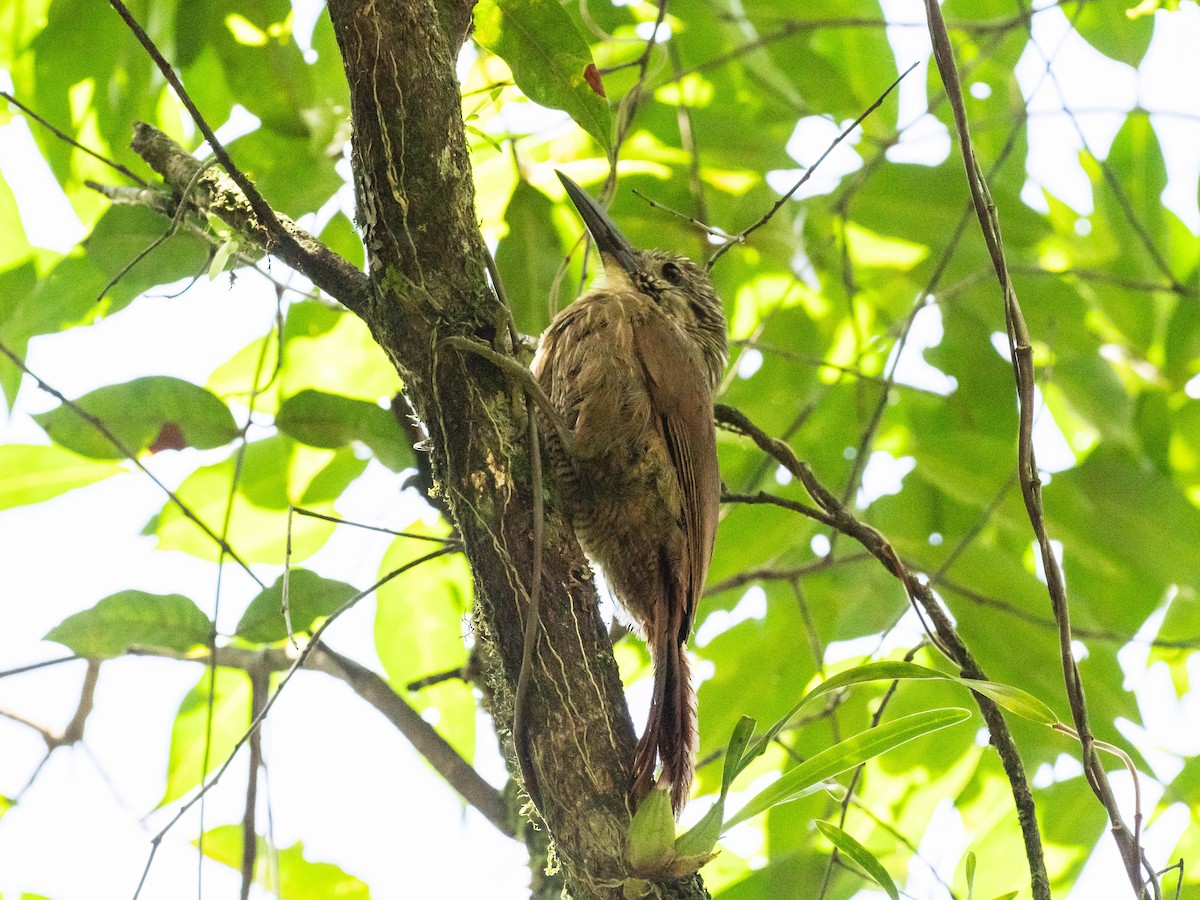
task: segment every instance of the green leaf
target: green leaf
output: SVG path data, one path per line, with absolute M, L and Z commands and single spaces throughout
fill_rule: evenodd
M 448 681 L 409 693 L 405 688 L 412 680 L 465 665 L 468 653 L 463 639 L 467 629 L 464 618 L 472 606 L 473 586 L 467 562 L 460 554 L 433 558 L 406 571 L 378 589 L 375 631 L 376 649 L 390 684 L 420 711 L 435 711 L 437 729 L 468 761 L 474 756 L 476 703 L 470 689 L 461 681 Z M 401 536 L 394 541 L 381 563 L 381 577 L 437 549 L 436 543 Z M 433 529 L 418 523 L 408 530 L 440 537 L 448 532 L 444 527 Z
M 211 622 L 190 598 L 178 594 L 158 595 L 135 590 L 126 590 L 106 597 L 87 610 L 71 615 L 45 635 L 45 639 L 62 644 L 80 656 L 92 658 L 111 658 L 123 655 L 133 649 L 159 650 L 184 654 L 210 641 Z
M 312 102 L 309 68 L 291 34 L 292 8 L 285 0 L 234 0 L 230 2 L 200 4 L 201 16 L 179 16 L 181 23 L 201 31 L 207 45 L 215 49 L 220 61 L 221 73 L 236 98 L 268 128 L 280 134 L 307 137 L 307 130 L 301 114 Z M 243 161 L 235 151 L 234 158 L 241 166 Z
M 308 861 L 304 856 L 304 847 L 300 841 L 283 848 L 269 846 L 263 838 L 259 836 L 254 880 L 266 890 L 293 900 L 371 900 L 367 884 L 330 863 Z M 241 825 L 230 824 L 205 832 L 202 844 L 204 855 L 240 872 L 243 850 Z M 277 868 L 278 879 L 273 878 L 275 864 Z
M 330 219 L 319 235 L 319 240 L 357 268 L 362 269 L 365 261 L 365 252 L 361 237 L 348 217 L 339 210 Z
M 1181 387 L 1194 375 L 1200 372 L 1200 304 L 1193 302 L 1181 297 L 1177 301 L 1175 309 L 1168 322 L 1165 343 L 1166 358 L 1164 367 L 1168 376 L 1174 380 L 1177 386 Z
M 1127 9 L 1136 5 L 1135 0 L 1128 2 L 1099 3 L 1081 2 L 1064 4 L 1063 10 L 1076 31 L 1092 46 L 1107 56 L 1136 68 L 1140 63 L 1150 45 L 1154 29 L 1154 20 L 1153 16 L 1131 17 L 1126 14 Z
M 146 255 L 142 255 L 168 232 L 172 224 L 164 216 L 140 206 L 114 205 L 103 212 L 92 231 L 76 253 L 62 260 L 49 275 L 44 286 L 43 302 L 52 306 L 72 307 L 91 315 L 102 290 L 106 299 L 105 313 L 117 312 L 148 289 L 198 275 L 207 263 L 209 250 L 208 243 L 187 229 L 180 228 Z M 122 130 L 130 128 L 126 122 Z
M 251 698 L 251 683 L 246 673 L 239 670 L 217 668 L 212 707 L 211 741 L 207 740 L 210 702 L 210 672 L 206 670 L 181 703 L 172 728 L 167 773 L 166 790 L 158 806 L 164 805 L 183 796 L 201 783 L 204 777 L 223 764 L 247 730 L 250 722 Z
M 895 660 L 884 660 L 857 666 L 833 675 L 807 693 L 791 710 L 758 739 L 743 759 L 740 770 L 764 751 L 769 744 L 800 711 L 803 707 L 824 694 L 866 682 L 917 679 L 930 679 L 954 682 L 987 696 L 999 705 L 1013 713 L 1040 724 L 1053 725 L 1059 722 L 1058 717 L 1041 701 L 1024 691 L 1017 688 L 988 681 L 962 678 L 912 663 Z
M 756 723 L 752 717 L 742 716 L 736 726 L 728 744 L 726 750 L 721 787 L 720 800 L 724 801 L 734 779 L 741 768 L 741 761 L 746 748 L 753 733 Z
M 152 376 L 100 388 L 75 400 L 77 406 L 99 420 L 133 453 L 190 447 L 210 449 L 226 445 L 238 435 L 238 429 L 230 411 L 219 399 L 201 387 L 175 377 Z M 66 405 L 34 417 L 56 443 L 84 456 L 99 459 L 120 459 L 125 455 L 91 424 Z
M 326 579 L 308 570 L 292 568 L 288 576 L 288 606 L 293 632 L 300 633 L 311 631 L 318 621 L 335 612 L 358 593 L 354 587 L 344 582 Z M 272 586 L 265 589 L 252 599 L 237 626 L 236 635 L 245 640 L 256 643 L 269 643 L 284 640 L 288 637 L 287 627 L 283 612 L 283 592 L 285 576 L 281 576 Z
M 335 170 L 336 157 L 331 157 L 324 146 L 315 145 L 305 126 L 302 131 L 291 133 L 261 128 L 232 142 L 228 151 L 276 210 L 296 217 L 318 208 L 345 183 Z M 286 112 L 293 116 L 297 110 L 291 109 Z M 304 177 L 296 177 L 298 171 L 303 171 Z
M 899 893 L 894 882 L 884 867 L 869 850 L 845 831 L 833 824 L 825 821 L 816 821 L 816 826 L 827 839 L 845 856 L 854 862 L 894 900 L 899 900 Z
M 527 334 L 539 334 L 546 328 L 550 319 L 548 303 L 554 281 L 564 257 L 561 239 L 554 225 L 554 205 L 550 199 L 524 180 L 519 180 L 503 217 L 510 231 L 497 245 L 495 259 L 508 302 L 519 330 Z
M 307 389 L 376 403 L 382 399 L 390 399 L 400 391 L 401 383 L 396 371 L 360 317 L 315 301 L 302 301 L 289 306 L 281 341 L 273 335 L 268 338 L 265 359 L 262 339 L 253 341 L 214 371 L 208 382 L 208 389 L 224 399 L 244 403 L 257 388 L 255 410 L 274 414 L 284 398 L 295 396 Z M 267 386 L 263 374 L 276 370 L 275 377 Z M 277 362 L 280 342 L 283 350 L 282 362 Z
M 44 20 L 39 9 L 28 10 L 44 28 L 20 48 L 28 54 L 11 70 L 16 94 L 44 117 L 62 127 L 92 149 L 112 158 L 112 148 L 125 149 L 132 121 L 155 122 L 158 94 L 150 80 L 162 81 L 149 57 L 129 35 L 122 21 L 116 16 L 97 17 L 87 0 L 57 0 L 48 4 Z M 94 177 L 109 171 L 100 163 L 73 151 L 72 147 L 47 130 L 35 127 L 32 132 L 56 175 L 64 182 L 73 176 Z M 174 17 L 162 14 L 145 23 L 150 37 L 159 47 L 169 38 L 160 25 Z M 80 84 L 105 85 L 106 89 L 72 93 L 72 87 Z
M 751 717 L 743 716 L 736 725 L 726 748 L 720 792 L 716 802 L 695 825 L 677 839 L 675 846 L 676 855 L 683 857 L 697 856 L 711 852 L 720 836 L 726 800 L 731 784 L 741 768 L 743 754 L 753 733 L 756 723 Z
M 51 0 L 14 0 L 14 2 L 6 2 L 0 9 L 0 33 L 6 37 L 0 44 L 0 67 L 9 68 L 44 23 L 45 10 Z
M 5 240 L 0 243 L 0 271 L 6 270 L 18 264 L 27 258 L 31 251 L 13 194 L 4 178 L 0 174 L 0 233 L 5 234 Z
M 31 261 L 14 268 L 0 273 L 0 340 L 18 359 L 26 356 L 30 337 L 45 330 L 45 311 L 36 303 L 40 280 L 36 266 Z M 0 389 L 3 393 L 8 413 L 12 411 L 24 376 L 24 372 L 7 357 L 0 355 Z
M 777 805 L 797 799 L 826 779 L 831 778 L 891 749 L 916 738 L 967 720 L 971 715 L 967 710 L 958 708 L 942 708 L 910 715 L 868 730 L 825 749 L 784 773 L 782 777 L 751 799 L 746 806 L 725 823 L 725 831 Z
M 91 484 L 124 471 L 118 464 L 90 460 L 55 446 L 9 444 L 0 447 L 0 510 L 37 503 L 76 488 Z
M 312 446 L 332 449 L 345 446 L 356 440 L 364 443 L 383 464 L 395 472 L 415 465 L 415 456 L 409 441 L 392 413 L 371 402 L 312 390 L 305 390 L 284 400 L 276 416 L 276 425 L 280 430 L 301 442 Z
M 565 111 L 611 155 L 612 149 L 612 120 L 607 101 L 593 90 L 586 79 L 589 68 L 595 73 L 595 66 L 587 41 L 557 0 L 482 0 L 475 8 L 475 38 L 483 46 L 504 60 L 512 71 L 515 82 L 528 98 L 541 105 Z
M 1004 708 L 1031 721 L 1046 725 L 1058 724 L 1059 720 L 1052 710 L 1036 698 L 1021 689 L 988 681 L 963 678 L 904 661 L 879 661 L 850 669 L 832 676 L 812 691 L 809 695 L 811 699 L 833 690 L 867 681 L 882 680 L 933 679 L 951 681 L 983 694 Z
M 331 451 L 305 447 L 284 436 L 276 436 L 247 444 L 232 501 L 228 540 L 245 562 L 284 563 L 289 505 L 301 506 L 316 512 L 333 514 L 333 503 L 366 466 L 366 460 L 357 459 L 350 450 Z M 180 501 L 214 532 L 224 519 L 237 467 L 236 454 L 219 463 L 199 469 L 186 478 L 175 492 Z M 160 549 L 178 549 L 203 559 L 218 560 L 221 551 L 217 543 L 168 500 L 154 522 L 152 532 L 158 536 Z M 293 563 L 305 559 L 321 547 L 333 532 L 334 523 L 310 517 L 294 517 L 291 534 Z
M 1029 721 L 1048 726 L 1053 726 L 1060 723 L 1060 719 L 1048 706 L 1029 693 L 1015 687 L 988 681 L 952 677 L 950 679 L 987 697 L 1003 708 Z

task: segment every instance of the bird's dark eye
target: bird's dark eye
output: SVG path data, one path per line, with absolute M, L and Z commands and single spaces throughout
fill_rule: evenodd
M 662 268 L 663 277 L 667 279 L 670 283 L 677 285 L 682 281 L 683 275 L 679 267 L 674 262 L 666 262 Z

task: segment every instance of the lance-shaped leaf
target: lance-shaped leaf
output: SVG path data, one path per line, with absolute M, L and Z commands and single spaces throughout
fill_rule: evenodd
M 677 856 L 687 858 L 708 858 L 721 834 L 726 800 L 732 782 L 741 768 L 742 758 L 756 724 L 753 718 L 742 716 L 735 728 L 726 749 L 720 794 L 716 802 L 694 826 L 676 840 L 675 849 Z
M 475 8 L 475 40 L 507 63 L 517 84 L 528 98 L 541 105 L 565 111 L 610 154 L 612 149 L 612 120 L 607 101 L 595 89 L 595 66 L 587 41 L 557 0 L 482 0 Z
M 865 731 L 820 752 L 784 773 L 782 777 L 751 799 L 746 806 L 725 823 L 725 831 L 775 806 L 805 796 L 826 779 L 831 778 L 908 741 L 969 719 L 971 714 L 962 708 L 942 708 L 910 715 Z
M 811 690 L 787 713 L 758 738 L 742 758 L 738 772 L 742 771 L 753 759 L 762 754 L 770 743 L 805 706 L 822 695 L 858 684 L 884 680 L 942 680 L 957 683 L 986 696 L 998 705 L 1028 720 L 1050 726 L 1060 721 L 1051 709 L 1031 694 L 1020 689 L 994 682 L 964 678 L 905 661 L 885 660 L 857 666 L 832 676 Z
M 894 882 L 884 867 L 868 849 L 845 831 L 829 822 L 816 821 L 817 829 L 845 856 L 854 862 L 894 900 L 899 900 L 899 894 Z

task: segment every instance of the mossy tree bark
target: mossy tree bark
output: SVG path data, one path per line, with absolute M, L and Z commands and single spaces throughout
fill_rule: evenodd
M 430 459 L 437 489 L 463 539 L 476 582 L 475 638 L 481 648 L 492 714 L 502 735 L 510 728 L 533 565 L 533 504 L 524 399 L 488 361 L 439 346 L 447 336 L 463 336 L 503 349 L 507 344 L 506 318 L 487 282 L 485 245 L 475 220 L 473 184 L 453 63 L 470 24 L 471 3 L 437 4 L 427 0 L 331 0 L 328 6 L 343 57 L 351 96 L 354 170 L 359 224 L 367 247 L 371 288 L 363 317 L 404 378 L 409 401 L 428 430 Z M 545 513 L 540 639 L 528 701 L 532 761 L 541 791 L 541 809 L 569 890 L 576 897 L 619 897 L 627 868 L 623 860 L 623 836 L 631 814 L 630 773 L 635 736 L 589 570 L 566 520 L 550 502 Z M 663 889 L 664 896 L 707 897 L 699 877 Z

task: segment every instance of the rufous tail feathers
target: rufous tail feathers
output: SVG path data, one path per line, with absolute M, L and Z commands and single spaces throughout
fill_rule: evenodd
M 640 802 L 655 784 L 654 774 L 657 760 L 661 760 L 662 770 L 658 782 L 670 785 L 672 808 L 677 816 L 687 801 L 694 772 L 697 737 L 696 695 L 693 688 L 685 648 L 679 641 L 668 638 L 654 645 L 654 690 L 648 722 L 637 748 L 634 766 L 634 786 L 636 799 Z

